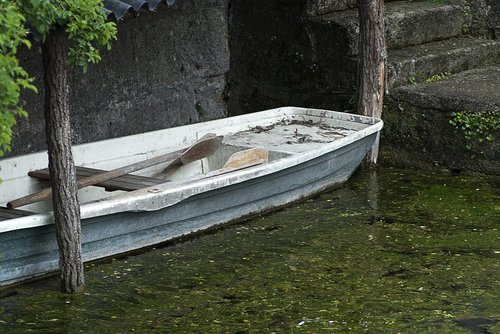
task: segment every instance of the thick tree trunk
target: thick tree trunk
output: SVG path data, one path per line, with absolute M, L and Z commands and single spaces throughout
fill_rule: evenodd
M 360 37 L 359 54 L 360 58 L 359 75 L 359 89 L 358 112 L 360 114 L 377 118 L 381 118 L 383 103 L 383 99 L 386 87 L 386 62 L 387 56 L 385 38 L 384 9 L 384 0 L 357 0 L 360 26 Z M 379 135 L 370 153 L 369 162 L 376 164 L 378 156 L 379 142 Z
M 56 28 L 48 34 L 43 47 L 46 134 L 48 143 L 49 163 L 49 168 L 51 176 L 52 194 L 55 224 L 60 257 L 59 261 L 61 280 L 61 288 L 63 292 L 73 293 L 79 291 L 84 285 L 83 267 L 81 255 L 81 239 L 80 210 L 77 197 L 76 174 L 71 148 L 71 135 L 69 105 L 69 87 L 67 77 L 67 62 L 68 42 L 66 33 L 63 28 Z

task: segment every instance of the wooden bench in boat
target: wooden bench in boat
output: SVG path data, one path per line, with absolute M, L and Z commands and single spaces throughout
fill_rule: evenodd
M 21 217 L 28 216 L 33 214 L 33 212 L 15 209 L 9 209 L 4 207 L 0 207 L 0 221 L 2 221 Z
M 131 191 L 156 185 L 166 181 L 157 178 L 141 176 L 131 174 L 127 174 L 122 176 L 98 183 L 96 186 L 103 187 L 108 191 L 122 190 L 125 191 Z M 82 179 L 94 175 L 106 172 L 105 170 L 76 166 L 77 180 Z M 50 180 L 50 176 L 48 168 L 29 172 L 28 175 L 39 179 Z

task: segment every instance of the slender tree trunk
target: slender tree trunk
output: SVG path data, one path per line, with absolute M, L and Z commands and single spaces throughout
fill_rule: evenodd
M 71 148 L 71 136 L 69 102 L 69 90 L 67 68 L 68 38 L 63 28 L 58 27 L 49 33 L 43 47 L 44 78 L 45 96 L 45 116 L 49 158 L 49 167 L 53 192 L 52 196 L 54 213 L 54 218 L 60 257 L 59 261 L 61 280 L 61 288 L 63 292 L 73 293 L 79 291 L 84 285 L 83 267 L 81 255 L 81 240 L 80 209 L 77 197 L 76 174 Z
M 385 38 L 384 9 L 384 0 L 357 0 L 360 26 L 360 37 L 359 54 L 360 58 L 359 75 L 359 90 L 358 113 L 363 115 L 380 118 L 382 114 L 383 100 L 386 87 L 386 62 L 387 56 Z M 379 144 L 379 134 L 370 154 L 369 162 L 373 164 L 377 163 Z

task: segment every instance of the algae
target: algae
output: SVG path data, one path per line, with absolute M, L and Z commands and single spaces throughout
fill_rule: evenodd
M 86 292 L 73 297 L 58 292 L 58 279 L 52 278 L 15 287 L 17 293 L 0 300 L 0 332 L 7 333 L 195 333 L 500 333 L 499 313 L 500 305 L 500 274 L 499 189 L 487 179 L 395 169 L 358 172 L 346 185 L 272 214 L 263 216 L 182 242 L 104 263 L 86 265 Z

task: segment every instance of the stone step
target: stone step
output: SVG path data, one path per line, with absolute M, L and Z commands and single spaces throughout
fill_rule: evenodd
M 388 49 L 395 49 L 455 37 L 462 34 L 463 27 L 466 22 L 466 15 L 460 6 L 436 3 L 429 1 L 417 2 L 397 1 L 385 2 L 386 38 Z M 349 56 L 354 56 L 358 54 L 359 25 L 357 8 L 343 11 L 330 13 L 310 18 L 309 23 L 310 31 L 323 47 L 332 43 L 342 35 L 345 40 L 341 43 L 346 45 Z
M 357 0 L 306 0 L 305 7 L 306 14 L 310 16 L 314 16 L 321 15 L 337 11 L 341 11 L 349 9 L 356 8 L 357 6 Z M 385 3 L 398 0 L 383 0 Z
M 494 65 L 462 72 L 451 76 L 446 79 L 434 82 L 399 87 L 392 92 L 391 96 L 399 100 L 410 101 L 424 108 L 448 111 L 457 111 L 468 110 L 472 111 L 491 110 L 500 110 L 500 65 Z
M 436 3 L 429 1 L 415 2 L 397 1 L 386 4 L 386 34 L 387 45 L 389 49 L 394 49 L 412 45 L 416 45 L 438 40 L 441 40 L 461 35 L 466 21 L 466 15 L 464 11 L 460 6 Z
M 388 67 L 389 73 L 389 78 L 388 83 L 390 88 L 414 83 L 423 82 L 435 75 L 446 73 L 447 75 L 476 68 L 482 66 L 500 61 L 500 41 L 479 39 L 474 39 L 461 37 L 418 45 L 389 51 Z
M 481 142 L 477 140 L 471 141 L 466 140 L 462 131 L 451 125 L 452 113 L 465 111 L 475 113 L 496 112 L 500 118 L 500 65 L 495 65 L 463 72 L 453 75 L 442 81 L 403 86 L 393 90 L 385 100 L 383 117 L 385 124 L 382 136 L 382 145 L 386 144 L 387 158 L 394 161 L 405 160 L 405 156 L 412 156 L 417 159 L 459 170 L 464 169 L 493 174 L 500 175 L 500 130 L 496 130 L 493 142 L 485 141 Z

